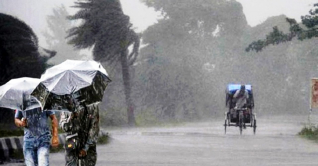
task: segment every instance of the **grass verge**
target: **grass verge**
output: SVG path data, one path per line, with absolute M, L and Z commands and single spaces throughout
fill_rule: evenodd
M 318 128 L 314 126 L 306 126 L 297 134 L 304 138 L 311 140 L 315 140 L 313 141 L 318 142 Z
M 5 130 L 1 129 L 0 132 L 0 138 L 3 137 L 8 137 L 19 136 L 23 136 L 24 134 L 24 133 L 23 129 L 11 130 Z
M 101 135 L 103 136 L 98 137 L 97 144 L 108 144 L 109 142 L 109 135 L 107 134 L 105 135 Z M 57 147 L 50 147 L 50 153 L 56 153 L 64 151 L 64 144 L 59 144 L 59 146 Z
M 105 135 L 103 135 L 98 138 L 97 143 L 100 144 L 108 144 L 109 142 L 109 135 L 107 134 Z

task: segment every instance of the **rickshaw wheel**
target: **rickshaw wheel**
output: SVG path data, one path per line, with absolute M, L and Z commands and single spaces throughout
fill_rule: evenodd
M 227 123 L 227 119 L 226 119 L 224 124 L 225 130 L 225 135 L 226 133 Z
M 231 115 L 229 113 L 227 116 L 227 121 L 229 127 L 230 125 Z
M 254 118 L 253 130 L 255 136 L 256 133 L 256 120 Z
M 242 135 L 243 125 L 243 118 L 241 117 L 239 117 L 239 125 L 240 135 Z
M 239 125 L 240 135 L 242 135 L 243 126 L 241 122 Z

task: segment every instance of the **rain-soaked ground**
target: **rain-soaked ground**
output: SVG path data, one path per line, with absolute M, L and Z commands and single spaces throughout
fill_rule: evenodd
M 165 166 L 169 165 L 174 166 L 212 166 L 228 166 L 232 165 L 241 166 L 288 166 L 292 165 L 299 166 L 311 166 L 318 165 L 318 144 L 308 140 L 300 138 L 297 134 L 308 120 L 307 116 L 293 116 L 291 117 L 283 116 L 277 117 L 262 117 L 257 120 L 258 126 L 255 136 L 251 128 L 247 127 L 240 136 L 238 127 L 228 127 L 226 135 L 224 132 L 223 119 L 206 122 L 186 124 L 174 127 L 146 128 L 124 129 L 114 129 L 109 131 L 111 138 L 111 142 L 106 145 L 98 145 L 98 152 L 97 166 L 121 166 L 125 165 L 144 166 Z M 50 165 L 64 165 L 64 153 L 50 154 Z

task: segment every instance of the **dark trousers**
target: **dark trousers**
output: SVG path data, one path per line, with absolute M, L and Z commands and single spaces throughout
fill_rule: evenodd
M 74 150 L 75 151 L 65 151 L 66 153 L 65 157 L 66 163 L 65 165 L 68 166 L 95 166 L 96 164 L 97 158 L 96 145 L 93 145 L 92 147 L 91 145 L 87 152 L 87 156 L 86 156 L 83 158 L 79 158 L 78 155 L 79 152 Z

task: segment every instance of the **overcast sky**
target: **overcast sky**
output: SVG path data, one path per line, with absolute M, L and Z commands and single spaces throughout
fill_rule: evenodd
M 282 14 L 286 15 L 287 17 L 294 18 L 298 21 L 300 21 L 301 14 L 302 15 L 306 15 L 310 9 L 312 9 L 314 3 L 318 3 L 318 0 L 236 0 L 241 3 L 243 7 L 243 11 L 246 16 L 249 25 L 254 26 L 255 26 L 265 21 L 268 17 L 281 15 Z
M 63 4 L 70 9 L 70 13 L 72 14 L 76 11 L 68 6 L 74 5 L 74 0 L 0 0 L 0 12 L 12 15 L 17 17 L 27 23 L 35 32 L 39 36 L 40 44 L 45 45 L 42 33 L 46 28 L 46 16 L 52 14 L 52 9 Z M 243 10 L 246 16 L 249 25 L 254 26 L 263 22 L 269 17 L 284 14 L 289 17 L 295 18 L 299 21 L 301 15 L 307 14 L 313 3 L 318 3 L 318 0 L 236 0 L 243 4 Z M 123 7 L 124 13 L 130 16 L 131 21 L 138 32 L 139 32 L 145 29 L 150 25 L 156 22 L 159 14 L 152 9 L 148 8 L 137 0 L 121 0 L 122 5 Z

